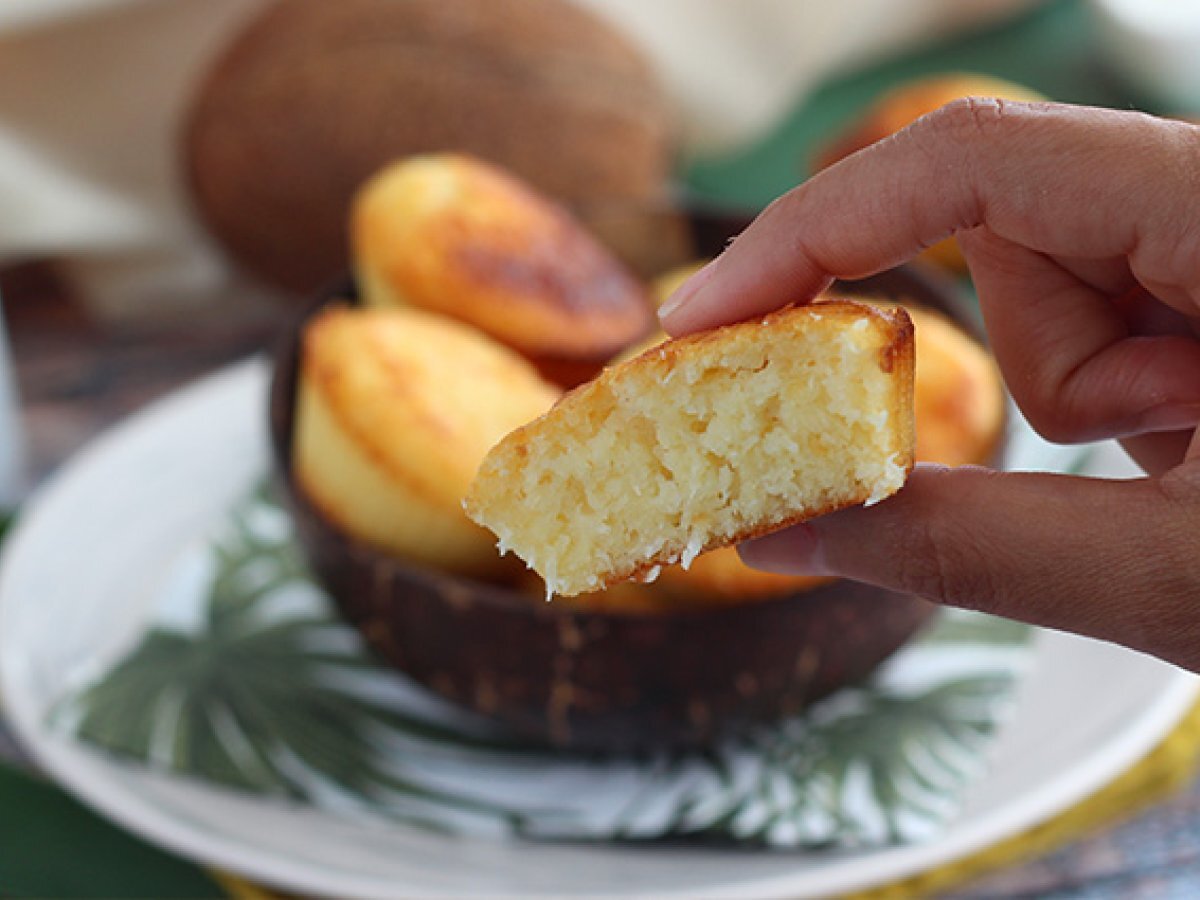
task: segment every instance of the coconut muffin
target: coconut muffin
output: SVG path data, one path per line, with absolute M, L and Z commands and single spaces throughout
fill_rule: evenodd
M 900 489 L 913 462 L 913 331 L 903 309 L 884 310 L 852 301 L 827 301 L 667 342 L 615 367 L 563 398 L 548 414 L 509 435 L 488 454 L 468 494 L 465 508 L 472 519 L 497 533 L 502 551 L 511 549 L 542 576 L 549 592 L 570 596 L 632 577 L 652 578 L 660 567 L 678 562 L 686 566 L 703 552 L 849 505 L 875 502 Z
M 438 312 L 473 325 L 524 355 L 549 375 L 571 384 L 595 374 L 612 355 L 647 334 L 653 327 L 653 309 L 641 284 L 565 211 L 497 167 L 465 155 L 445 154 L 409 158 L 386 168 L 362 187 L 354 202 L 351 225 L 354 266 L 367 305 L 391 308 L 410 306 Z
M 814 169 L 822 169 L 902 129 L 917 119 L 955 100 L 969 96 L 992 97 L 1021 101 L 1044 101 L 1047 97 L 1022 85 L 997 77 L 971 73 L 953 72 L 924 77 L 902 84 L 879 96 L 845 132 L 836 137 L 819 151 L 814 162 Z M 956 272 L 966 271 L 966 264 L 955 239 L 949 238 L 930 247 L 921 255 L 922 259 Z
M 492 537 L 465 517 L 460 504 L 473 475 L 489 448 L 513 429 L 545 412 L 562 393 L 542 380 L 525 360 L 470 327 L 418 310 L 364 310 L 332 308 L 314 318 L 303 335 L 293 453 L 294 476 L 301 490 L 328 519 L 349 534 L 409 560 L 471 575 L 492 575 L 503 568 Z
M 904 305 L 914 324 L 915 370 L 914 386 L 915 460 L 949 465 L 986 464 L 994 460 L 1004 430 L 1004 394 L 999 369 L 986 349 L 951 320 L 922 306 Z M 733 547 L 704 552 L 686 569 L 678 565 L 665 567 L 657 581 L 650 585 L 619 584 L 626 591 L 589 593 L 571 599 L 581 607 L 653 612 L 669 607 L 746 602 L 805 591 L 828 581 L 822 578 L 783 575 L 755 570 L 744 564 Z M 696 267 L 688 267 L 668 279 L 677 283 Z M 668 295 L 675 287 L 668 282 L 663 294 Z M 660 332 L 655 343 L 666 339 Z

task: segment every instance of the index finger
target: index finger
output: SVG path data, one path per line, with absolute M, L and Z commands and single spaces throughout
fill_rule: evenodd
M 901 263 L 951 234 L 984 225 L 1007 240 L 1050 255 L 1094 259 L 1128 256 L 1134 272 L 1148 288 L 1162 287 L 1164 301 L 1183 304 L 1178 287 L 1189 283 L 1196 254 L 1180 246 L 1179 238 L 1198 242 L 1195 161 L 1200 150 L 1200 128 L 1134 113 L 1055 104 L 1034 104 L 994 99 L 969 98 L 947 105 L 896 134 L 830 167 L 773 203 L 717 260 L 682 286 L 660 312 L 665 329 L 677 335 L 755 316 L 790 303 L 809 301 L 835 278 L 860 278 Z M 1143 241 L 1142 236 L 1166 233 L 1172 239 Z

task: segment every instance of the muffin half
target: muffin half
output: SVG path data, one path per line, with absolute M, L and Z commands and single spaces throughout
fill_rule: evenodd
M 913 331 L 907 313 L 846 301 L 830 301 L 782 311 L 767 317 L 668 342 L 610 370 L 568 395 L 545 416 L 512 433 L 488 454 L 467 496 L 468 515 L 497 533 L 502 551 L 512 549 L 543 577 L 550 592 L 571 596 L 632 577 L 652 577 L 662 565 L 691 562 L 699 553 L 845 506 L 881 500 L 901 487 L 913 461 Z

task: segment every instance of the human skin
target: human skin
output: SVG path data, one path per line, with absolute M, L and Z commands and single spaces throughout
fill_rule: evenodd
M 918 466 L 900 493 L 876 506 L 843 510 L 742 545 L 744 561 L 770 571 L 847 577 L 961 606 L 1118 642 L 1200 672 L 1200 329 L 1200 127 L 1129 112 L 972 98 L 953 103 L 817 175 L 773 203 L 720 257 L 681 286 L 659 313 L 669 334 L 681 335 L 812 299 L 835 278 L 860 278 L 902 262 L 952 233 L 957 235 L 977 287 L 990 341 L 1011 393 L 1035 430 L 1061 443 L 1117 437 L 1147 474 L 1126 482 L 1050 474 L 1004 473 L 973 467 Z

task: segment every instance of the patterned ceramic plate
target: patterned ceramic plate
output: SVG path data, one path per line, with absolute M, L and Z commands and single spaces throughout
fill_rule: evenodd
M 827 760 L 851 760 L 835 811 L 859 830 L 815 830 L 807 840 L 793 827 L 754 828 L 787 794 L 795 824 L 812 823 L 812 806 L 796 805 L 805 783 L 763 777 L 763 754 L 737 762 L 770 790 L 722 792 L 721 768 L 696 771 L 692 760 L 570 768 L 484 740 L 468 745 L 469 724 L 448 733 L 443 711 L 395 701 L 381 685 L 341 671 L 341 691 L 349 684 L 400 760 L 431 761 L 413 742 L 420 725 L 440 764 L 378 771 L 366 779 L 321 766 L 317 735 L 302 724 L 263 767 L 254 763 L 265 744 L 245 743 L 272 715 L 232 710 L 197 717 L 170 688 L 188 654 L 200 662 L 218 646 L 207 638 L 218 594 L 235 604 L 276 591 L 271 607 L 285 631 L 298 621 L 305 651 L 351 669 L 362 663 L 321 618 L 319 602 L 287 567 L 286 539 L 252 494 L 265 464 L 263 420 L 264 367 L 255 362 L 226 371 L 147 411 L 85 452 L 31 505 L 9 543 L 0 573 L 0 689 L 19 735 L 52 774 L 99 810 L 148 838 L 200 860 L 295 890 L 341 896 L 643 896 L 731 897 L 824 895 L 876 884 L 955 858 L 1041 819 L 1082 796 L 1138 757 L 1174 722 L 1194 697 L 1193 678 L 1133 652 L 1060 634 L 1037 634 L 1009 723 L 993 745 L 989 772 L 953 796 L 952 818 L 916 841 L 861 840 L 864 826 L 906 822 L 929 801 L 913 784 L 978 770 L 978 745 L 963 740 L 920 745 L 947 759 L 912 766 L 899 799 L 879 793 L 877 775 L 865 780 L 853 771 L 891 765 L 901 754 L 873 758 L 840 727 L 861 703 L 890 703 L 900 726 L 911 729 L 919 697 L 937 729 L 954 731 L 997 712 L 979 704 L 982 681 L 936 676 L 936 666 L 914 667 L 911 655 L 982 636 L 1010 651 L 1022 644 L 1002 628 L 949 628 L 890 667 L 862 693 L 836 698 L 812 721 L 793 723 L 789 739 L 825 741 Z M 562 815 L 531 819 L 528 797 L 569 802 L 596 783 L 627 815 L 610 820 L 574 816 L 581 830 L 564 829 Z M 733 802 L 742 817 L 705 817 L 695 803 L 627 816 L 629 798 L 678 799 L 681 784 L 716 804 Z M 527 778 L 519 796 L 488 793 L 486 814 L 453 808 L 487 765 L 510 785 Z M 260 641 L 263 609 L 239 608 L 221 627 Z M 722 824 L 724 842 L 629 842 L 629 838 L 676 836 L 689 821 L 707 838 Z M 1025 462 L 1055 468 L 1072 463 L 1033 446 Z M 245 562 L 264 579 L 228 592 Z M 841 849 L 769 851 L 760 844 L 810 845 L 825 842 Z M 188 586 L 204 602 L 163 604 Z M 534 820 L 547 841 L 513 836 Z M 101 687 L 128 719 L 105 712 Z M 96 743 L 122 752 L 122 757 L 96 751 Z M 252 705 L 260 690 L 241 695 Z

